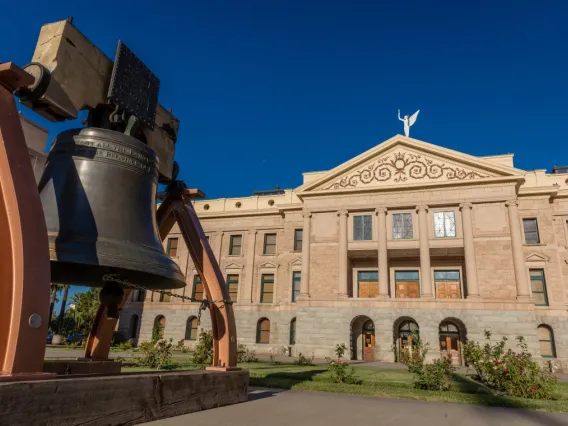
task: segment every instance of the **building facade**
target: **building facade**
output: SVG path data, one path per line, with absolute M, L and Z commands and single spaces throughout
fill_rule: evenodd
M 430 358 L 450 354 L 456 364 L 462 363 L 462 344 L 469 339 L 483 341 L 488 330 L 495 341 L 506 335 L 510 347 L 516 346 L 515 336 L 523 335 L 534 357 L 568 368 L 568 174 L 521 170 L 513 167 L 513 155 L 476 157 L 398 135 L 331 170 L 304 174 L 304 183 L 295 189 L 241 198 L 196 201 L 194 205 L 225 278 L 234 304 L 239 341 L 261 353 L 290 347 L 292 353 L 318 357 L 331 356 L 337 343 L 346 343 L 353 359 L 396 361 L 398 350 L 412 344 L 413 332 L 431 345 Z M 142 341 L 151 339 L 153 333 L 194 344 L 199 329 L 211 327 L 208 311 L 197 326 L 198 303 L 186 302 L 157 292 L 144 294 L 134 291 L 121 315 L 119 329 L 125 336 Z M 177 226 L 164 242 L 164 249 L 176 260 L 187 278 L 187 287 L 175 292 L 202 299 L 203 288 Z

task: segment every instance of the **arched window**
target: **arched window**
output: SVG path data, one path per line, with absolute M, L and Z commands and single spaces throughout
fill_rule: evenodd
M 197 335 L 198 329 L 197 318 L 195 317 L 189 317 L 186 323 L 185 338 L 185 340 L 197 340 Z
M 139 318 L 136 314 L 131 316 L 129 326 L 129 334 L 130 338 L 135 338 L 137 337 L 138 327 Z
M 461 338 L 459 329 L 457 325 L 450 321 L 443 321 L 439 327 L 439 336 L 440 352 L 442 357 L 450 357 L 454 365 L 461 365 L 461 349 L 460 344 Z
M 293 318 L 290 323 L 290 345 L 295 345 L 296 335 L 296 318 Z
M 419 328 L 416 322 L 409 320 L 404 320 L 400 325 L 398 329 L 397 344 L 399 350 L 404 350 L 407 348 L 412 347 L 413 339 L 419 338 Z
M 162 315 L 160 315 L 155 318 L 152 338 L 154 339 L 156 337 L 160 339 L 164 338 L 164 333 L 166 322 L 166 318 Z
M 262 344 L 268 344 L 270 340 L 270 322 L 267 318 L 263 318 L 258 321 L 257 326 L 257 340 L 256 338 L 257 343 Z
M 541 354 L 542 357 L 547 358 L 556 358 L 556 353 L 553 332 L 549 326 L 545 325 L 540 325 L 537 330 Z

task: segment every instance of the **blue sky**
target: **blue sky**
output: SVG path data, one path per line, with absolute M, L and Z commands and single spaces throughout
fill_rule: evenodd
M 489 155 L 515 152 L 515 166 L 527 169 L 541 169 L 568 163 L 564 125 L 568 95 L 568 57 L 565 53 L 568 40 L 568 1 L 487 1 L 467 2 L 445 1 L 313 1 L 309 0 L 217 1 L 104 1 L 92 2 L 31 0 L 26 2 L 25 25 L 18 2 L 5 3 L 0 27 L 1 61 L 12 60 L 22 65 L 30 61 L 41 24 L 74 16 L 74 24 L 111 58 L 120 38 L 161 78 L 160 103 L 172 108 L 181 121 L 177 153 L 182 178 L 192 187 L 200 187 L 210 198 L 252 195 L 253 190 L 299 187 L 302 171 L 327 170 L 403 131 L 396 116 L 398 108 L 409 114 L 420 108 L 420 116 L 410 135 L 416 138 L 475 155 Z M 40 118 L 36 120 L 55 134 L 75 123 L 51 124 Z M 35 114 L 24 110 L 25 114 L 35 119 Z

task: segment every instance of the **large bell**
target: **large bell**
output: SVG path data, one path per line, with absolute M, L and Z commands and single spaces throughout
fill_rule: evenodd
M 55 283 L 103 287 L 110 273 L 116 278 L 151 289 L 171 289 L 185 286 L 184 278 L 177 264 L 164 253 L 156 224 L 157 156 L 151 148 L 135 138 L 114 131 L 97 128 L 67 130 L 57 136 L 49 153 L 45 170 L 39 184 L 40 195 L 48 230 L 52 280 Z

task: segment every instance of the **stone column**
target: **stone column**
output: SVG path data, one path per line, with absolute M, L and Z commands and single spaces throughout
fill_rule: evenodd
M 308 211 L 303 211 L 303 230 L 302 253 L 302 260 L 301 281 L 300 294 L 299 299 L 307 299 L 310 297 L 309 292 L 310 246 L 311 238 L 311 218 L 312 214 Z
M 508 213 L 511 237 L 511 241 L 517 292 L 517 300 L 530 300 L 530 293 L 528 285 L 528 281 L 525 272 L 525 263 L 519 217 L 518 214 L 518 202 L 515 200 L 511 200 L 506 202 Z
M 339 269 L 338 292 L 338 297 L 348 297 L 348 227 L 347 223 L 348 219 L 348 211 L 344 209 L 337 211 L 339 218 L 339 257 L 338 261 Z
M 379 298 L 389 298 L 389 271 L 388 264 L 387 241 L 387 234 L 386 219 L 387 209 L 384 207 L 380 207 L 374 210 L 377 216 L 377 224 L 376 228 L 377 232 L 378 248 L 378 260 L 379 282 Z
M 245 276 L 246 280 L 244 282 L 242 297 L 243 303 L 253 303 L 253 294 L 252 294 L 254 274 L 254 264 L 255 256 L 256 238 L 257 230 L 249 230 L 247 236 L 247 246 L 246 261 Z
M 473 205 L 470 203 L 463 203 L 459 206 L 462 213 L 462 221 L 464 245 L 465 262 L 467 283 L 468 299 L 475 299 L 480 297 L 479 292 L 479 288 L 477 276 L 477 271 L 474 246 L 473 238 L 472 209 Z
M 424 205 L 419 205 L 417 208 L 419 219 L 419 239 L 420 261 L 421 298 L 433 298 L 431 278 L 430 262 L 429 241 L 428 210 L 428 206 Z

